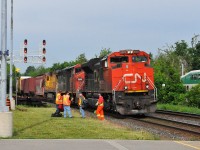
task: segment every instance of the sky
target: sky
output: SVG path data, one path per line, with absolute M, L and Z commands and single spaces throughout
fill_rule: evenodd
M 111 51 L 118 51 L 122 49 L 138 49 L 153 53 L 154 57 L 158 53 L 158 49 L 166 47 L 166 45 L 172 45 L 178 41 L 184 40 L 189 43 L 194 35 L 200 34 L 200 21 L 199 17 L 200 13 L 200 0 L 14 0 L 14 55 L 16 56 L 22 53 L 23 42 L 26 38 L 28 41 L 28 53 L 37 55 L 43 39 L 45 39 L 47 44 L 46 47 L 47 51 L 46 58 L 46 63 L 43 67 L 50 67 L 55 63 L 62 63 L 65 61 L 71 61 L 76 59 L 83 52 L 88 60 L 99 54 L 102 48 L 110 48 Z M 19 68 L 21 73 L 24 73 L 28 66 L 33 66 L 37 67 L 40 65 L 29 63 L 26 64 L 15 61 L 14 65 Z M 10 0 L 8 0 L 8 30 L 7 32 L 8 36 L 7 47 L 10 48 Z

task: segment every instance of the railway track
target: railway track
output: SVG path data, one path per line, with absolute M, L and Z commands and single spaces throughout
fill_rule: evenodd
M 136 119 L 145 123 L 146 123 L 162 127 L 172 129 L 173 131 L 177 130 L 178 131 L 185 132 L 187 134 L 193 135 L 198 137 L 200 140 L 200 127 L 199 125 L 189 124 L 191 123 L 186 123 L 178 121 L 171 120 L 167 119 L 161 118 L 150 116 L 146 117 L 148 118 L 140 119 Z
M 168 111 L 160 110 L 159 110 L 154 113 L 150 114 L 149 114 L 144 118 L 139 119 L 139 121 L 159 127 L 163 128 L 163 130 L 168 129 L 173 133 L 182 134 L 188 136 L 194 137 L 195 138 L 200 139 L 200 115 L 196 114 L 185 113 L 179 112 Z
M 174 113 L 170 111 L 171 112 L 170 114 L 168 113 L 167 115 L 172 117 L 173 118 L 167 117 L 166 118 L 166 113 L 153 113 L 145 116 L 123 116 L 119 117 L 115 115 L 108 113 L 106 113 L 106 114 L 115 118 L 123 119 L 124 122 L 128 122 L 124 124 L 133 124 L 137 126 L 139 125 L 140 127 L 145 129 L 146 130 L 150 130 L 154 129 L 154 132 L 156 129 L 156 132 L 162 135 L 167 133 L 169 135 L 176 138 L 177 137 L 181 139 L 192 140 L 200 140 L 200 121 L 198 117 L 199 116 L 195 114 L 182 113 Z M 153 115 L 156 114 L 160 114 L 156 116 Z M 185 116 L 184 114 L 185 114 L 187 115 Z M 178 114 L 176 115 L 173 114 Z

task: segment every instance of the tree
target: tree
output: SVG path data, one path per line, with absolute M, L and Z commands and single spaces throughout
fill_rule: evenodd
M 50 68 L 50 72 L 54 72 L 54 71 L 63 69 L 67 67 L 73 66 L 77 63 L 74 61 L 66 62 L 66 61 L 62 63 L 54 63 L 52 67 Z
M 44 74 L 48 72 L 50 72 L 50 68 L 45 68 L 45 67 L 41 65 L 42 66 L 40 66 L 36 68 L 34 66 L 30 66 L 27 68 L 25 73 L 24 74 L 25 76 L 29 76 L 33 77 Z
M 192 70 L 196 70 L 200 69 L 200 42 L 196 44 L 194 49 L 193 50 L 191 54 L 192 62 Z
M 184 65 L 184 69 L 185 67 L 186 72 L 193 70 L 195 70 L 200 69 L 200 44 L 197 39 L 198 36 L 194 36 L 191 41 L 192 46 L 190 48 L 189 45 L 183 40 L 180 41 L 182 42 L 176 42 L 175 45 L 175 51 L 174 51 L 179 59 Z
M 34 73 L 36 70 L 37 69 L 33 66 L 29 66 L 26 70 L 24 74 L 26 76 L 30 76 L 30 74 Z
M 185 72 L 187 72 L 191 70 L 192 68 L 192 58 L 191 56 L 193 52 L 193 48 L 190 48 L 187 43 L 183 40 L 180 42 L 176 42 L 175 45 L 175 49 L 174 51 L 177 56 L 177 60 L 178 58 L 179 60 L 184 66 Z
M 87 62 L 87 60 L 85 56 L 85 53 L 80 54 L 76 59 L 75 62 L 78 64 L 82 64 L 86 62 Z
M 99 58 L 102 57 L 106 56 L 112 52 L 109 47 L 107 50 L 106 48 L 102 48 L 101 52 L 100 53 Z
M 162 50 L 160 49 L 159 55 L 155 58 L 153 66 L 154 66 L 155 74 L 154 73 L 156 87 L 158 88 L 158 100 L 162 103 L 166 103 L 181 104 L 184 99 L 185 87 L 184 89 L 183 85 L 180 80 L 180 76 L 181 68 L 178 66 L 180 66 L 180 62 L 175 52 L 174 53 L 174 48 L 171 46 L 166 49 Z M 165 85 L 163 88 L 162 85 L 165 84 Z
M 187 99 L 186 104 L 189 106 L 197 107 L 200 108 L 200 84 L 199 84 L 196 86 L 192 87 L 190 91 L 187 92 L 186 97 Z
M 192 37 L 192 47 L 191 47 L 183 40 L 180 41 L 171 46 L 169 46 L 165 49 L 160 49 L 158 56 L 155 59 L 153 64 L 155 72 L 155 82 L 156 86 L 158 89 L 158 99 L 161 103 L 182 104 L 194 107 L 200 107 L 199 99 L 200 88 L 199 90 L 200 85 L 196 86 L 189 91 L 187 93 L 180 80 L 181 72 L 181 64 L 184 64 L 184 69 L 185 67 L 186 72 L 197 69 L 200 69 L 200 43 L 193 39 Z M 162 87 L 162 84 L 166 85 Z
M 50 72 L 54 72 L 54 71 L 63 69 L 62 65 L 59 63 L 54 63 L 52 67 L 50 68 Z

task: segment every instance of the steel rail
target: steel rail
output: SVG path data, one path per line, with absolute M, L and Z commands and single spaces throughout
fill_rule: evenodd
M 189 113 L 183 112 L 178 112 L 166 110 L 156 110 L 155 114 L 156 113 L 165 114 L 174 115 L 186 117 L 190 117 L 200 119 L 200 115 L 198 114 Z

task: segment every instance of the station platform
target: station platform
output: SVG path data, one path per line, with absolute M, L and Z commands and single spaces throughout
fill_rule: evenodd
M 96 140 L 90 139 L 49 139 L 51 140 L 45 139 L 46 140 L 40 139 L 28 139 L 24 140 L 12 139 L 1 139 L 0 142 L 0 149 L 3 150 L 56 150 L 200 150 L 200 141 L 163 141 L 157 140 L 159 141 L 143 140 L 100 140 L 94 139 Z

